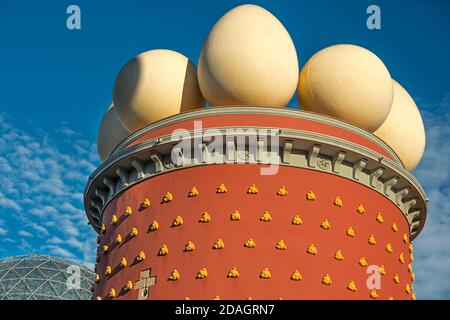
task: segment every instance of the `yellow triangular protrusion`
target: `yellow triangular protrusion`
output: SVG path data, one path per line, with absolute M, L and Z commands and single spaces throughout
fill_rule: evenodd
M 219 239 L 214 243 L 213 248 L 214 249 L 223 249 L 224 247 L 224 243 L 222 239 Z
M 271 277 L 271 273 L 270 271 L 267 267 L 263 269 L 260 274 L 260 278 L 265 279 L 270 279 Z
M 236 210 L 235 209 L 231 215 L 230 214 L 230 219 L 233 221 L 239 221 L 241 218 L 240 212 Z
M 384 264 L 383 266 L 382 264 L 379 268 L 379 273 L 384 276 L 386 275 L 386 272 Z
M 310 201 L 312 201 L 316 200 L 316 196 L 314 192 L 313 191 L 309 191 L 306 195 L 306 199 Z
M 412 264 L 410 264 L 412 263 L 408 264 L 408 270 L 411 274 L 412 272 Z
M 111 266 L 106 266 L 105 271 L 105 275 L 107 276 L 111 274 L 112 273 L 112 269 Z
M 287 191 L 285 186 L 283 186 L 277 191 L 277 195 L 282 196 L 286 196 L 288 195 L 288 191 Z
M 402 238 L 404 243 L 409 243 L 409 238 L 407 234 L 405 233 L 404 233 Z
M 132 237 L 136 237 L 138 234 L 138 229 L 136 227 L 132 227 L 130 232 L 130 236 Z
M 310 254 L 315 255 L 319 252 L 318 251 L 315 245 L 314 244 L 310 244 L 307 249 L 307 253 Z
M 416 294 L 414 293 L 412 293 L 411 298 L 412 300 L 416 300 L 417 298 L 416 299 Z
M 97 274 L 95 276 L 95 282 L 98 283 L 100 282 L 100 276 L 101 275 Z
M 258 189 L 255 184 L 253 184 L 250 186 L 249 187 L 247 191 L 248 194 L 257 194 L 259 192 Z
M 409 294 L 413 293 L 412 292 L 412 289 L 410 284 L 406 284 L 405 288 L 405 292 Z
M 393 281 L 398 284 L 399 282 L 400 284 L 400 279 L 398 274 L 395 274 L 393 278 Z
M 379 296 L 376 290 L 374 289 L 372 290 L 371 290 L 370 294 L 370 298 L 374 299 L 378 299 L 379 297 Z
M 297 270 L 296 270 L 292 273 L 291 278 L 291 280 L 298 281 L 302 280 L 302 276 L 300 272 Z
M 125 212 L 125 216 L 128 217 L 128 216 L 132 215 L 133 211 L 131 207 L 127 206 L 129 207 L 126 207 Z
M 203 279 L 207 277 L 208 276 L 208 272 L 206 268 L 202 267 L 204 268 L 201 268 L 198 272 L 196 276 L 197 279 Z
M 387 243 L 389 244 L 386 244 L 385 249 L 388 253 L 392 253 L 393 251 L 393 247 L 391 243 Z
M 100 230 L 102 234 L 106 232 L 106 228 L 105 224 L 102 224 L 101 229 L 102 230 Z
M 344 257 L 341 251 L 342 250 L 338 250 L 338 252 L 337 250 L 334 256 L 334 260 L 335 259 L 339 261 L 345 260 L 344 259 Z
M 376 221 L 380 223 L 383 223 L 384 221 L 384 219 L 381 213 L 382 212 L 378 212 L 376 217 Z
M 122 237 L 119 233 L 116 237 L 115 241 L 117 244 L 121 244 L 122 242 Z
M 409 252 L 412 253 L 413 253 L 413 246 L 411 243 L 409 246 Z
M 112 225 L 116 225 L 118 222 L 118 218 L 114 213 L 111 218 L 111 223 Z
M 239 277 L 239 273 L 237 269 L 237 267 L 232 267 L 229 272 L 227 276 L 227 277 L 232 278 L 237 278 Z
M 368 242 L 370 245 L 374 245 L 376 244 L 376 240 L 374 235 L 373 234 L 369 236 Z
M 133 282 L 129 280 L 126 285 L 125 288 L 126 291 L 131 291 L 133 288 Z
M 107 253 L 109 250 L 109 246 L 107 245 L 103 245 L 103 253 Z
M 325 230 L 329 230 L 331 227 L 331 225 L 328 219 L 326 219 L 322 221 L 320 227 Z
M 218 193 L 226 193 L 228 191 L 224 183 L 221 183 L 218 187 L 216 191 Z
M 284 240 L 280 240 L 276 245 L 276 249 L 281 250 L 286 250 L 287 248 L 286 244 L 285 244 Z
M 144 252 L 142 251 L 140 251 L 136 258 L 137 261 L 140 262 L 144 260 L 145 260 L 146 256 Z
M 405 262 L 405 260 L 403 252 L 402 254 L 401 252 L 399 256 L 399 260 L 403 265 Z
M 167 192 L 164 196 L 162 200 L 163 203 L 167 203 L 171 202 L 174 198 L 171 192 Z
M 201 217 L 199 221 L 199 222 L 203 223 L 207 223 L 211 221 L 211 217 L 209 213 L 208 212 L 204 212 Z
M 176 281 L 180 279 L 181 277 L 181 275 L 179 271 L 175 269 L 171 272 L 171 273 L 169 277 L 169 280 L 174 281 Z
M 213 300 L 220 300 L 220 296 L 219 295 L 215 295 L 213 298 Z
M 269 222 L 272 220 L 271 216 L 269 212 L 270 211 L 263 211 L 265 212 L 261 215 L 260 220 L 260 221 Z
M 113 288 L 111 288 L 108 295 L 109 295 L 110 298 L 115 298 L 116 296 L 116 290 Z
M 351 237 L 355 237 L 356 233 L 353 227 L 350 226 L 346 231 L 347 236 Z
M 361 267 L 367 267 L 368 265 L 367 261 L 365 257 L 361 257 L 359 261 L 360 262 L 358 262 Z
M 159 223 L 155 220 L 154 219 L 150 226 L 150 230 L 153 231 L 155 231 L 159 229 Z
M 359 204 L 356 209 L 356 210 L 359 214 L 363 214 L 365 213 L 365 209 L 363 205 L 361 204 Z
M 254 248 L 256 245 L 255 241 L 251 238 L 245 242 L 244 246 L 247 248 Z
M 414 256 L 411 252 L 410 257 L 410 261 L 414 261 Z
M 188 241 L 185 246 L 185 251 L 187 252 L 196 250 L 195 249 L 195 244 L 193 242 L 189 241 Z
M 125 257 L 124 256 L 121 260 L 120 265 L 122 267 L 126 267 L 128 263 Z
M 414 272 L 411 272 L 410 277 L 411 277 L 411 281 L 414 282 L 415 280 L 415 276 Z
M 336 196 L 335 200 L 334 201 L 334 205 L 340 207 L 344 206 L 343 205 L 343 200 L 339 197 L 341 196 Z
M 353 292 L 356 292 L 357 291 L 357 287 L 355 282 L 353 280 L 349 282 L 347 286 L 347 289 Z
M 332 280 L 330 275 L 328 273 L 324 275 L 322 279 L 322 284 L 326 285 L 330 285 L 332 284 Z
M 197 187 L 193 186 L 189 192 L 188 195 L 190 197 L 195 197 L 199 195 L 199 191 L 198 191 Z
M 168 246 L 164 244 L 159 250 L 158 252 L 158 256 L 164 256 L 168 254 L 169 252 Z
M 174 227 L 182 225 L 184 222 L 182 217 L 180 216 L 176 216 L 172 223 L 172 227 Z
M 294 216 L 292 220 L 292 224 L 297 225 L 301 225 L 303 223 L 301 218 L 300 215 L 299 216 L 298 214 Z
M 394 232 L 397 232 L 399 230 L 397 225 L 394 221 L 394 223 L 392 223 L 391 228 Z
M 148 208 L 149 207 L 151 203 L 149 199 L 147 198 L 145 198 L 141 206 L 144 208 Z

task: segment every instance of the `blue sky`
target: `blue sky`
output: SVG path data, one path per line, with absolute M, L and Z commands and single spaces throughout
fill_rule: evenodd
M 48 1 L 0 1 L 0 257 L 31 252 L 47 253 L 67 257 L 92 266 L 95 249 L 95 234 L 87 224 L 81 200 L 86 179 L 99 163 L 95 142 L 99 122 L 111 99 L 112 87 L 116 74 L 131 57 L 145 50 L 160 48 L 178 50 L 196 63 L 203 42 L 213 24 L 228 10 L 242 3 L 260 4 L 279 18 L 291 35 L 298 53 L 301 67 L 314 52 L 332 44 L 349 43 L 365 46 L 384 61 L 392 76 L 410 92 L 418 104 L 425 122 L 427 133 L 427 147 L 425 156 L 415 173 L 424 186 L 431 201 L 427 224 L 415 244 L 415 288 L 418 298 L 450 299 L 450 202 L 449 198 L 450 118 L 450 40 L 450 2 L 445 0 L 381 1 L 226 1 L 222 0 L 164 1 Z M 76 3 L 81 9 L 81 30 L 70 31 L 66 27 L 66 7 Z M 366 25 L 366 7 L 376 3 L 381 9 L 381 30 L 367 30 Z

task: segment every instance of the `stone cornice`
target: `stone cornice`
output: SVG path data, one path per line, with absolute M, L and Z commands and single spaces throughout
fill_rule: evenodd
M 395 152 L 382 140 L 365 130 L 347 122 L 323 115 L 307 111 L 289 108 L 282 108 L 263 106 L 228 106 L 224 107 L 204 108 L 178 114 L 161 120 L 151 124 L 131 134 L 114 149 L 111 155 L 112 156 L 124 149 L 128 145 L 146 133 L 186 120 L 195 120 L 202 117 L 218 115 L 247 114 L 254 114 L 273 115 L 286 116 L 298 119 L 302 119 L 325 124 L 344 129 L 363 137 L 373 142 L 379 146 L 384 150 L 396 161 L 401 164 L 403 164 Z
M 279 137 L 279 144 L 278 153 L 281 159 L 280 166 L 289 166 L 319 171 L 349 179 L 370 188 L 386 197 L 402 211 L 410 226 L 411 238 L 415 238 L 424 226 L 427 208 L 427 199 L 424 190 L 414 177 L 399 164 L 370 149 L 354 143 L 328 135 L 298 130 L 274 129 Z M 100 228 L 103 211 L 110 201 L 123 191 L 144 180 L 163 173 L 190 167 L 208 165 L 208 158 L 212 155 L 204 143 L 196 146 L 200 150 L 201 158 L 195 163 L 191 163 L 193 158 L 187 159 L 180 151 L 180 159 L 189 160 L 173 163 L 170 156 L 173 147 L 178 141 L 172 141 L 170 135 L 165 135 L 133 146 L 125 149 L 118 148 L 111 158 L 101 165 L 90 177 L 84 195 L 85 206 L 88 218 L 93 227 L 98 232 Z M 241 150 L 237 150 L 235 142 L 231 143 L 227 140 L 223 148 L 234 154 L 231 159 L 228 154 L 217 152 L 213 155 L 223 158 L 225 164 L 242 163 L 249 163 L 251 159 L 263 164 L 260 153 L 253 154 L 249 152 L 242 154 Z M 268 129 L 256 127 L 231 127 L 235 129 L 241 129 L 244 136 L 247 129 Z M 214 128 L 224 132 L 230 127 Z M 208 128 L 201 132 L 207 136 Z M 271 144 L 269 139 L 267 147 L 270 149 Z

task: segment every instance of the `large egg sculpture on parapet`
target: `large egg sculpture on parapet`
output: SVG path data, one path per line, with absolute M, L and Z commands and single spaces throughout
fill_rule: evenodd
M 110 155 L 116 146 L 129 135 L 128 129 L 125 129 L 117 117 L 114 105 L 111 105 L 107 110 L 102 119 L 99 129 L 97 139 L 97 148 L 99 156 L 102 162 L 108 159 Z
M 385 122 L 373 133 L 387 143 L 397 154 L 407 170 L 412 171 L 417 166 L 421 159 L 424 152 L 426 139 L 424 125 L 419 111 L 414 101 L 407 91 L 398 83 L 394 79 L 393 83 L 394 91 L 394 98 L 391 110 Z
M 129 131 L 133 132 L 147 125 L 164 118 L 185 111 L 203 107 L 204 101 L 199 88 L 196 73 L 196 66 L 185 56 L 175 51 L 158 49 L 144 52 L 135 57 L 126 64 L 119 73 L 114 84 L 113 101 L 120 121 Z
M 385 120 L 389 113 L 391 108 L 393 97 L 392 81 L 389 72 L 383 63 L 375 54 L 364 48 L 353 45 L 343 44 L 328 47 L 318 52 L 311 57 L 301 70 L 298 88 L 298 99 L 303 110 L 311 111 L 331 116 L 354 124 L 371 132 L 375 131 Z
M 198 65 L 198 73 L 200 88 L 206 100 L 213 106 L 236 105 L 249 105 L 284 106 L 289 102 L 295 92 L 298 79 L 298 61 L 295 47 L 289 34 L 279 20 L 266 10 L 256 5 L 241 5 L 226 13 L 215 25 L 210 32 L 203 46 Z

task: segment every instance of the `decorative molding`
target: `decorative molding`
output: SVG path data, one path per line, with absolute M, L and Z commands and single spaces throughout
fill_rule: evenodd
M 320 171 L 339 176 L 366 186 L 383 195 L 401 210 L 410 224 L 411 238 L 415 238 L 422 229 L 426 219 L 427 199 L 424 191 L 416 179 L 399 164 L 384 157 L 368 148 L 334 137 L 307 131 L 295 130 L 281 130 L 279 134 L 279 144 L 277 152 L 283 158 L 278 164 L 282 166 L 288 166 Z M 171 136 L 161 136 L 154 140 L 148 141 L 123 150 L 116 154 L 94 172 L 89 179 L 85 192 L 85 206 L 88 218 L 94 228 L 99 232 L 101 217 L 104 209 L 113 198 L 136 183 L 162 173 L 188 167 L 209 165 L 205 160 L 213 157 L 205 144 L 198 145 L 202 159 L 195 159 L 193 154 L 189 160 L 179 149 L 171 150 L 179 141 L 171 141 Z M 225 148 L 228 154 L 223 154 L 223 150 L 215 150 L 214 159 L 219 152 L 224 164 L 243 163 L 256 163 L 257 159 L 248 150 L 237 150 L 234 140 L 225 140 Z M 178 154 L 177 162 L 172 162 L 171 152 Z M 246 127 L 236 127 L 244 136 Z M 226 128 L 216 128 L 225 135 Z M 271 143 L 267 142 L 267 153 L 270 152 Z M 207 136 L 207 128 L 203 133 Z M 198 140 L 191 138 L 193 142 Z M 258 154 L 258 158 L 264 155 Z

